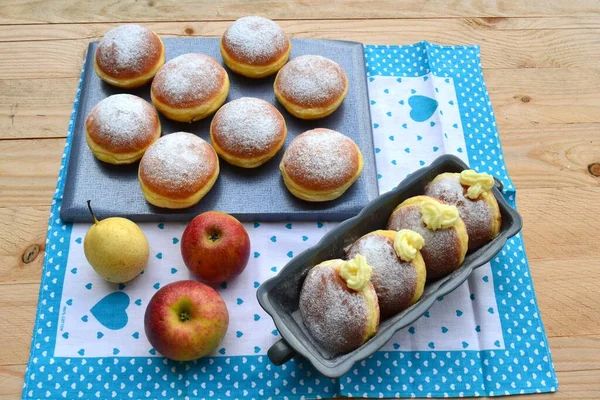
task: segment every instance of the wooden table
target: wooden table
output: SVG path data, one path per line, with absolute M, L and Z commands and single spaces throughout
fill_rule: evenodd
M 600 396 L 600 164 L 600 2 L 596 0 L 502 1 L 381 0 L 374 3 L 359 0 L 339 1 L 263 1 L 225 0 L 215 7 L 212 0 L 192 1 L 162 0 L 75 2 L 64 0 L 31 0 L 22 2 L 4 0 L 0 2 L 0 222 L 0 398 L 20 397 L 28 357 L 44 252 L 27 264 L 23 260 L 29 246 L 38 245 L 43 249 L 48 217 L 79 73 L 88 41 L 97 40 L 109 29 L 123 22 L 140 21 L 164 37 L 220 36 L 231 21 L 243 15 L 258 14 L 275 19 L 293 37 L 345 39 L 377 44 L 406 44 L 424 40 L 444 44 L 480 44 L 485 78 L 494 107 L 509 173 L 518 188 L 518 207 L 524 219 L 524 236 L 536 291 L 561 388 L 552 398 L 588 398 Z

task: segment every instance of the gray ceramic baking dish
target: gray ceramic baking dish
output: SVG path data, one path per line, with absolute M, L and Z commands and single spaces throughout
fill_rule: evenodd
M 383 346 L 391 338 L 394 333 L 412 323 L 427 311 L 438 297 L 451 292 L 465 281 L 474 269 L 479 267 L 491 260 L 502 248 L 508 239 L 518 233 L 522 227 L 522 218 L 505 200 L 498 188 L 493 188 L 493 192 L 498 202 L 502 217 L 502 229 L 497 237 L 481 248 L 467 255 L 462 266 L 450 275 L 426 285 L 422 298 L 414 305 L 391 318 L 381 321 L 378 333 L 359 348 L 349 353 L 328 357 L 318 349 L 303 328 L 292 315 L 299 309 L 299 295 L 303 281 L 309 269 L 325 260 L 343 257 L 345 248 L 363 235 L 371 231 L 384 228 L 390 215 L 395 207 L 404 200 L 410 197 L 422 194 L 426 185 L 437 175 L 444 172 L 459 172 L 469 167 L 457 157 L 450 155 L 443 155 L 435 160 L 430 166 L 420 169 L 409 176 L 394 190 L 382 195 L 368 204 L 358 215 L 343 222 L 326 234 L 318 244 L 297 255 L 274 277 L 261 284 L 257 292 L 257 298 L 262 308 L 272 317 L 277 328 L 283 339 L 273 345 L 268 352 L 269 359 L 276 365 L 282 365 L 296 355 L 302 355 L 312 363 L 316 369 L 326 376 L 334 378 L 342 375 L 349 371 L 353 364 L 370 356 Z

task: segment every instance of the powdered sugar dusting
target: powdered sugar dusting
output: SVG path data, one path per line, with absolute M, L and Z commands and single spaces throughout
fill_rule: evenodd
M 223 36 L 223 40 L 229 51 L 246 64 L 265 64 L 271 62 L 287 50 L 289 43 L 287 37 L 278 24 L 271 20 L 260 16 L 248 16 L 239 19 L 232 24 L 226 31 Z
M 177 57 L 167 62 L 157 74 L 153 82 L 152 87 L 153 92 L 160 94 L 175 104 L 184 104 L 192 102 L 203 101 L 211 97 L 218 89 L 221 84 L 222 76 L 225 72 L 218 62 L 210 56 L 194 53 L 189 53 Z
M 414 294 L 417 276 L 416 271 L 412 264 L 405 262 L 398 258 L 393 247 L 393 242 L 386 237 L 373 234 L 361 238 L 354 243 L 348 252 L 347 258 L 350 259 L 359 254 L 363 255 L 373 270 L 371 281 L 377 293 L 382 318 L 388 317 L 401 311 L 408 306 Z
M 153 144 L 145 153 L 140 164 L 145 176 L 151 177 L 153 183 L 157 186 L 164 187 L 174 191 L 186 191 L 196 182 L 205 180 L 213 170 L 213 164 L 210 158 L 210 145 L 202 139 L 190 133 L 182 132 L 177 132 L 162 137 Z
M 244 97 L 225 104 L 214 117 L 212 130 L 221 147 L 228 151 L 253 155 L 267 151 L 282 139 L 283 117 L 272 105 L 260 99 Z
M 150 30 L 142 26 L 133 24 L 129 24 L 116 27 L 107 32 L 99 44 L 98 49 L 109 62 L 102 68 L 108 68 L 109 72 L 117 74 L 124 71 L 142 71 L 145 65 L 142 60 L 147 57 L 153 50 L 152 36 L 153 34 Z
M 289 62 L 282 68 L 277 76 L 277 87 L 285 97 L 290 99 L 302 106 L 311 107 L 324 105 L 342 94 L 346 86 L 345 74 L 341 67 L 335 62 L 325 57 L 314 55 L 306 55 L 295 58 Z
M 301 313 L 306 327 L 317 342 L 333 353 L 342 353 L 352 350 L 360 345 L 367 323 L 367 309 L 365 301 L 361 294 L 344 288 L 345 283 L 341 280 L 333 267 L 317 267 L 310 270 L 302 288 L 299 305 Z
M 101 140 L 106 141 L 116 146 L 121 147 L 135 144 L 145 142 L 149 135 L 154 135 L 156 127 L 157 117 L 156 112 L 152 106 L 144 100 L 136 96 L 128 94 L 117 94 L 106 98 L 97 104 L 89 115 L 87 124 Z
M 286 152 L 283 159 L 284 165 L 289 174 L 295 177 L 303 177 L 303 181 L 313 182 L 324 187 L 335 187 L 343 183 L 356 172 L 357 167 L 355 158 L 350 153 L 354 145 L 351 139 L 335 131 L 321 128 L 305 132 L 293 140 Z
M 423 238 L 425 243 L 421 251 L 426 266 L 428 279 L 436 279 L 456 269 L 459 265 L 459 242 L 457 234 L 453 228 L 432 231 L 426 227 L 422 220 L 418 205 L 410 205 L 395 211 L 390 218 L 388 225 L 388 229 L 397 231 L 403 229 L 410 229 L 420 234 Z
M 464 196 L 466 190 L 461 184 L 459 178 L 459 173 L 454 175 L 448 176 L 431 183 L 425 188 L 425 194 L 457 207 L 460 215 L 466 226 L 469 237 L 469 243 L 471 248 L 476 247 L 486 242 L 491 238 L 493 213 L 491 208 L 488 203 L 481 199 L 477 200 L 472 200 Z

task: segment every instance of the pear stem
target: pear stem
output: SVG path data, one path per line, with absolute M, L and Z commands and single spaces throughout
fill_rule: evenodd
M 98 222 L 98 220 L 95 215 L 92 209 L 91 204 L 91 200 L 88 200 L 87 202 L 88 208 L 94 220 L 94 223 L 97 224 Z

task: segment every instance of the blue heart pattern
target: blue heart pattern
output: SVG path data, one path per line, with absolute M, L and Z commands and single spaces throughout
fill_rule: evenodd
M 104 333 L 94 330 L 91 332 L 91 336 L 97 336 L 98 343 L 104 343 L 108 346 L 110 344 L 117 345 L 117 343 L 113 344 L 111 334 L 105 329 L 114 330 L 122 329 L 128 325 L 128 318 L 134 315 L 130 313 L 134 310 L 129 310 L 129 317 L 127 311 L 130 304 L 130 299 L 126 293 L 122 292 L 116 292 L 108 295 L 91 308 L 90 313 L 104 327 L 96 327 L 96 329 L 102 329 Z M 289 223 L 283 223 L 281 228 L 285 227 L 292 235 L 295 241 L 308 241 L 308 236 L 302 236 L 302 225 Z M 442 351 L 444 346 L 443 342 L 438 339 L 432 337 L 422 344 L 429 349 L 436 351 Z M 423 96 L 414 95 L 405 101 L 412 107 L 411 116 L 418 123 L 413 114 L 418 111 L 417 108 L 421 106 L 418 99 L 419 97 L 426 98 Z M 264 240 L 268 243 L 279 245 L 287 237 L 282 234 L 272 235 L 272 236 L 265 235 Z M 252 251 L 254 258 L 263 259 L 269 256 L 269 249 L 271 248 L 266 246 L 258 252 Z M 234 338 L 238 338 L 240 341 L 244 340 L 248 340 L 247 330 L 241 327 L 244 331 L 233 329 Z M 259 314 L 249 313 L 248 317 L 249 321 L 255 321 L 259 324 L 263 323 L 264 319 Z M 168 261 L 168 252 L 159 252 L 157 248 L 154 252 L 156 259 Z M 462 342 L 463 339 L 456 340 L 455 344 L 466 349 L 470 347 L 469 344 L 473 341 L 469 338 L 465 338 L 468 342 Z M 438 335 L 441 330 L 441 334 L 447 334 L 451 330 L 457 332 L 450 324 L 450 330 L 446 326 L 436 327 Z M 247 299 L 238 298 L 234 300 L 238 307 L 248 307 Z M 134 339 L 138 341 L 141 337 L 140 332 L 125 332 L 129 335 L 129 340 Z M 120 355 L 120 348 L 127 348 L 120 345 L 117 347 L 108 347 L 108 352 L 112 351 L 113 355 Z M 438 107 L 437 102 L 433 99 L 428 99 L 435 103 L 431 109 L 431 114 L 425 119 L 426 123 L 430 123 L 427 118 L 430 118 Z M 233 350 L 227 346 L 228 350 L 224 347 L 219 350 L 218 354 L 228 356 Z M 167 240 L 173 244 L 180 244 L 180 239 L 170 234 Z M 390 135 L 389 140 L 393 141 L 395 139 L 396 143 L 401 143 L 402 135 L 401 133 L 395 137 Z M 167 267 L 167 272 L 172 274 L 183 273 L 176 268 Z M 410 136 L 418 141 L 424 140 L 424 137 L 411 132 Z M 407 331 L 413 338 L 416 333 L 416 327 L 409 327 Z M 411 153 L 411 148 L 407 147 L 400 147 L 400 152 Z M 142 305 L 141 298 L 134 301 L 134 309 Z M 290 258 L 294 257 L 296 249 L 293 251 L 283 252 Z M 229 285 L 225 282 L 220 285 L 220 290 L 226 290 Z M 87 356 L 90 349 L 86 347 L 80 351 Z M 256 289 L 261 285 L 258 281 L 254 281 L 252 286 Z M 64 338 L 73 341 L 73 337 L 69 337 L 69 333 L 62 334 Z M 257 346 L 253 349 L 257 355 L 263 350 Z M 270 332 L 275 337 L 279 336 L 279 332 L 275 329 Z M 260 223 L 256 222 L 253 227 L 264 229 Z M 322 228 L 324 226 L 322 222 L 315 222 L 318 228 Z M 393 343 L 394 350 L 400 349 L 400 344 Z M 456 309 L 456 316 L 461 317 L 463 312 Z M 272 266 L 271 270 L 275 273 L 278 272 L 278 267 Z M 400 164 L 400 159 L 391 161 L 395 165 Z M 411 122 L 411 129 L 415 129 L 418 125 Z M 428 310 L 424 315 L 425 318 L 430 318 L 430 314 Z M 153 349 L 149 349 L 150 354 L 159 354 Z M 94 291 L 101 287 L 94 282 Z M 156 282 L 153 288 L 158 289 L 161 285 Z M 498 348 L 502 345 L 497 341 L 494 345 Z M 491 308 L 487 311 L 491 314 L 494 313 L 494 309 Z M 82 270 L 76 270 L 72 272 L 82 274 Z M 425 161 L 418 161 L 421 166 L 425 165 Z M 119 289 L 125 289 L 125 285 L 119 285 Z M 488 282 L 488 277 L 486 276 L 483 281 Z M 450 336 L 446 335 L 447 339 L 454 334 L 450 332 Z M 390 134 L 384 135 L 383 140 Z M 117 285 L 110 285 L 115 289 Z M 478 326 L 477 332 L 482 329 Z M 473 295 L 471 295 L 471 300 L 474 300 Z M 86 322 L 88 317 L 86 314 L 85 318 Z M 424 330 L 420 329 L 420 335 Z M 248 228 L 252 229 L 250 223 Z M 158 229 L 167 228 L 163 226 Z M 88 288 L 91 289 L 91 282 Z M 443 297 L 437 300 L 442 301 Z M 382 149 L 377 149 L 381 153 Z M 434 147 L 434 151 L 439 150 Z M 90 319 L 93 324 L 94 319 Z M 80 348 L 76 346 L 75 350 Z M 250 352 L 253 350 L 251 346 Z M 147 347 L 145 351 L 149 351 Z M 419 126 L 426 126 L 424 124 Z
M 408 98 L 408 103 L 411 108 L 410 116 L 414 121 L 419 122 L 423 122 L 428 120 L 434 113 L 438 106 L 437 100 L 425 96 L 419 95 L 414 95 Z
M 108 329 L 113 330 L 118 330 L 123 328 L 127 325 L 128 317 L 126 310 L 130 303 L 130 298 L 125 292 L 113 292 L 100 300 L 90 309 L 90 313 L 95 317 L 98 322 Z

